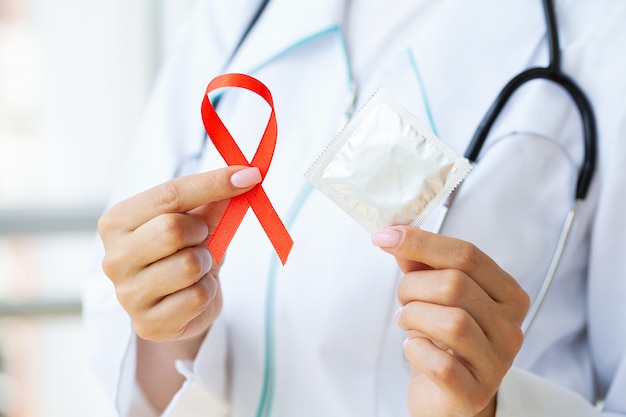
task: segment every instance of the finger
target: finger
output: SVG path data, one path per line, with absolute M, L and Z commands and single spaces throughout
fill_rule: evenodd
M 160 215 L 141 226 L 132 233 L 118 237 L 110 240 L 102 264 L 103 270 L 114 283 L 118 283 L 125 278 L 136 274 L 148 265 L 177 252 L 186 247 L 195 246 L 207 239 L 209 233 L 208 226 L 201 217 L 193 214 L 178 213 Z
M 100 219 L 99 229 L 108 230 L 123 230 L 127 232 L 132 231 L 149 220 L 161 214 L 168 213 L 184 213 L 211 202 L 218 201 L 234 197 L 248 191 L 256 184 L 260 183 L 262 179 L 258 168 L 252 167 L 233 166 L 197 174 L 176 178 L 159 185 L 119 203 Z
M 127 253 L 132 254 L 134 264 L 141 268 L 156 261 L 176 253 L 183 248 L 198 245 L 209 237 L 209 228 L 202 217 L 186 213 L 169 213 L 157 216 L 139 227 L 124 240 L 124 246 L 119 250 L 126 250 Z
M 496 301 L 517 299 L 524 294 L 515 280 L 503 270 L 489 257 L 472 244 L 461 240 L 428 232 L 417 228 L 406 226 L 400 226 L 375 232 L 372 238 L 373 243 L 398 258 L 427 265 L 434 269 L 456 269 L 464 272 L 474 280 Z
M 466 274 L 458 270 L 449 269 L 445 270 L 425 270 L 407 273 L 399 281 L 397 292 L 400 304 L 405 305 L 413 301 L 418 301 L 451 307 L 458 307 L 469 312 L 484 330 L 488 337 L 491 337 L 491 328 L 493 323 L 497 322 L 497 318 L 503 313 L 506 307 L 496 302 Z
M 403 275 L 398 284 L 397 291 L 399 303 L 403 305 L 411 301 L 421 301 L 448 306 L 458 306 L 463 308 L 468 305 L 471 305 L 488 300 L 494 302 L 478 285 L 478 284 L 462 271 L 451 269 L 445 269 L 443 270 L 424 270 L 409 272 Z
M 468 387 L 475 383 L 475 378 L 458 358 L 446 351 L 441 349 L 432 342 L 429 338 L 416 336 L 406 338 L 403 343 L 404 353 L 406 358 L 413 367 L 417 368 L 420 372 L 425 374 L 441 388 L 447 391 Z
M 164 341 L 175 340 L 192 336 L 206 330 L 210 324 L 217 316 L 222 307 L 221 294 L 218 280 L 210 274 L 206 274 L 193 285 L 183 289 L 162 299 L 159 303 L 145 312 L 142 316 L 133 319 L 133 325 L 138 336 L 144 339 L 154 341 Z
M 156 262 L 141 270 L 133 279 L 118 286 L 118 298 L 122 305 L 133 305 L 135 309 L 141 310 L 151 308 L 166 297 L 194 285 L 212 269 L 213 261 L 209 249 L 205 244 L 183 249 L 172 255 Z
M 216 202 L 215 202 L 201 206 L 200 207 L 189 212 L 189 213 L 197 216 L 202 219 L 207 226 L 208 226 L 209 234 L 212 234 L 217 226 L 227 207 L 230 200 L 221 200 Z
M 405 305 L 412 301 L 419 301 L 452 307 L 458 307 L 468 312 L 476 321 L 491 342 L 507 351 L 515 350 L 518 342 L 521 346 L 523 337 L 520 327 L 523 316 L 520 312 L 516 303 L 499 303 L 494 300 L 467 275 L 457 270 L 430 270 L 407 273 L 401 278 L 398 287 L 398 298 L 401 305 Z
M 487 268 L 488 270 L 497 269 L 497 265 L 476 247 L 469 243 L 458 239 L 431 233 L 417 228 L 400 226 L 375 232 L 372 238 L 374 244 L 400 258 L 425 264 L 434 269 L 446 269 L 450 268 L 462 270 L 470 275 L 477 270 Z
M 506 364 L 502 363 L 483 330 L 469 313 L 462 309 L 454 307 L 448 307 L 414 301 L 404 306 L 397 317 L 399 326 L 405 330 L 419 332 L 437 344 L 451 350 L 465 364 L 468 369 L 476 378 L 480 379 L 486 374 L 490 374 L 492 370 L 505 369 Z
M 495 388 L 477 382 L 474 376 L 457 357 L 437 347 L 428 339 L 420 337 L 412 337 L 405 340 L 403 344 L 405 356 L 411 365 L 413 374 L 420 373 L 428 378 L 439 388 L 442 401 L 454 415 L 477 415 L 489 402 L 495 393 Z

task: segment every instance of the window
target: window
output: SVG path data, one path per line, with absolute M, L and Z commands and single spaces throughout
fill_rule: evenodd
M 41 417 L 114 416 L 113 409 L 88 369 L 84 355 L 86 341 L 81 323 L 79 298 L 80 284 L 91 255 L 96 222 L 105 202 L 126 146 L 141 112 L 155 73 L 169 46 L 183 16 L 194 1 L 188 0 L 114 0 L 100 1 L 68 0 L 0 0 L 0 416 Z

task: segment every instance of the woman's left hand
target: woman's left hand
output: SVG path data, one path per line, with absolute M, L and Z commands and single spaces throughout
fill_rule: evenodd
M 495 416 L 496 394 L 501 382 L 522 345 L 523 337 L 520 327 L 529 307 L 529 297 L 514 279 L 474 245 L 457 239 L 434 234 L 412 227 L 395 227 L 374 233 L 372 242 L 394 256 L 404 274 L 399 283 L 398 296 L 401 307 L 396 314 L 395 321 L 406 333 L 404 353 L 411 366 L 411 379 L 408 396 L 408 405 L 412 417 L 456 417 Z

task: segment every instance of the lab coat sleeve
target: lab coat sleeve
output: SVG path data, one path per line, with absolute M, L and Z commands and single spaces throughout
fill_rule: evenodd
M 189 375 L 189 377 L 186 381 L 181 389 L 175 396 L 169 406 L 164 413 L 162 417 L 192 417 L 196 416 L 211 417 L 225 417 L 229 414 L 229 406 L 225 403 L 210 390 L 206 386 L 202 381 L 193 375 Z
M 105 390 L 114 400 L 118 417 L 157 417 L 158 415 L 144 395 L 135 378 L 136 362 L 136 336 L 128 317 L 116 301 L 106 277 L 100 272 L 92 275 L 83 293 L 85 309 L 84 314 L 89 335 L 88 339 L 93 346 L 90 350 L 92 367 L 99 378 Z M 229 409 L 225 394 L 226 368 L 226 329 L 219 318 L 203 342 L 195 362 L 177 362 L 176 367 L 186 380 L 172 400 L 162 417 L 222 417 L 228 415 Z
M 225 417 L 229 415 L 230 409 L 226 393 L 226 371 L 227 347 L 226 328 L 222 320 L 218 319 L 213 325 L 201 347 L 194 361 L 177 361 L 176 368 L 185 378 L 184 384 L 176 394 L 161 417 Z
M 128 407 L 128 416 L 147 417 L 158 417 L 158 412 L 156 412 L 143 392 L 138 384 L 134 384 L 134 390 L 131 396 L 131 402 Z
M 572 391 L 566 390 L 539 377 L 517 368 L 512 368 L 505 377 L 498 392 L 496 417 L 601 417 L 600 411 L 585 399 Z

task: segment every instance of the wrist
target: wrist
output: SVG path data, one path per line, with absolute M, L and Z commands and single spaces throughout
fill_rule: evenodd
M 181 340 L 162 342 L 154 342 L 143 339 L 137 336 L 137 361 L 136 376 L 138 383 L 151 405 L 160 412 L 164 410 L 175 393 L 182 385 L 185 379 L 176 369 L 175 364 L 177 360 L 194 361 L 208 330 L 201 334 Z

